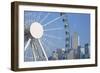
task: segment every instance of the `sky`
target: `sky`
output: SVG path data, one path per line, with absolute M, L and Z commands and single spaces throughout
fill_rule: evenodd
M 66 44 L 65 37 L 66 37 L 65 34 L 65 30 L 63 20 L 62 22 L 63 17 L 60 16 L 60 13 L 56 12 L 45 12 L 29 11 L 25 11 L 24 14 L 24 24 L 29 26 L 34 22 L 38 22 L 42 25 L 43 25 L 44 30 L 44 34 L 40 40 L 41 40 L 42 44 L 45 47 L 43 48 L 47 48 L 46 50 L 48 53 L 49 56 L 52 52 L 53 51 L 54 50 L 58 48 L 65 48 L 65 42 Z M 80 44 L 83 48 L 84 46 L 84 44 L 89 43 L 90 43 L 90 14 L 76 13 L 66 13 L 68 24 L 69 24 L 70 33 L 71 37 L 73 33 L 76 32 L 77 32 L 79 37 L 80 37 Z M 55 19 L 58 18 L 57 20 Z M 51 52 L 50 50 L 51 50 L 52 50 Z
M 69 12 L 68 17 L 68 22 L 70 26 L 71 34 L 74 32 L 77 32 L 80 38 L 80 42 L 81 46 L 84 46 L 84 44 L 89 43 L 90 43 L 90 15 L 88 14 L 72 13 L 70 14 Z

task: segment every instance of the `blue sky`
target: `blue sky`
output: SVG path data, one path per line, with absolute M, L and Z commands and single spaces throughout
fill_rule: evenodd
M 47 54 L 50 55 L 50 53 L 54 50 L 58 48 L 65 48 L 65 36 L 66 38 L 65 33 L 64 23 L 62 21 L 62 17 L 55 21 L 45 26 L 44 25 L 58 17 L 60 17 L 60 14 L 57 12 L 43 12 L 29 11 L 25 11 L 24 14 L 24 22 L 25 24 L 30 26 L 34 21 L 37 22 L 41 23 L 41 25 L 43 25 L 44 30 L 52 29 L 61 28 L 61 30 L 48 31 L 44 32 L 44 34 L 42 38 L 41 39 L 41 40 L 43 44 L 44 48 L 49 48 L 47 49 L 45 50 L 49 53 Z M 70 31 L 70 35 L 71 35 L 75 32 L 77 32 L 80 38 L 80 42 L 81 46 L 84 46 L 84 44 L 89 43 L 90 43 L 90 16 L 89 14 L 77 13 L 66 13 L 68 21 Z M 43 18 L 47 15 L 49 16 L 43 21 L 42 22 Z M 47 14 L 50 13 L 49 15 Z M 49 51 L 52 50 L 51 52 Z
M 90 14 L 86 14 L 74 13 L 69 13 L 68 16 L 68 22 L 70 26 L 71 34 L 75 31 L 76 33 L 77 31 L 80 38 L 80 42 L 81 46 L 82 46 L 87 43 L 90 43 Z

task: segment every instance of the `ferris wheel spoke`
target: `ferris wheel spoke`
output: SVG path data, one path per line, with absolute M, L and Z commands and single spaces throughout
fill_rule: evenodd
M 48 48 L 47 43 L 44 42 L 46 41 L 41 39 L 41 43 L 42 43 L 49 54 L 51 53 L 51 51 L 49 47 Z
M 45 43 L 44 45 L 47 47 L 49 46 L 54 46 L 54 44 L 52 44 L 53 43 L 46 39 L 45 37 L 45 40 L 42 40 L 44 44 Z M 47 46 L 47 45 L 49 45 Z M 46 43 L 45 42 L 46 42 Z
M 34 14 L 33 19 L 34 17 L 34 23 L 36 20 L 36 16 L 37 18 L 36 13 L 32 13 L 33 16 Z
M 25 52 L 26 50 L 29 45 L 31 41 L 30 37 L 25 46 Z
M 46 34 L 42 35 L 46 37 L 48 37 L 54 39 L 62 40 L 63 38 L 52 35 Z
M 45 38 L 46 39 L 41 41 L 46 42 L 47 45 L 50 46 L 55 47 L 55 44 L 52 44 L 54 43 Z
M 29 20 L 29 26 L 31 24 L 33 20 L 32 19 L 32 13 L 30 13 Z
M 39 22 L 41 23 L 51 14 L 49 13 Z
M 47 42 L 49 46 L 56 47 L 57 47 L 54 43 L 54 42 L 58 45 L 61 45 L 62 44 L 60 40 L 66 40 L 63 38 L 58 38 L 54 37 L 56 38 L 53 37 L 53 38 L 49 37 L 48 38 L 51 38 L 49 39 L 46 39 L 46 43 Z M 47 38 L 47 37 L 48 36 L 44 36 L 43 38 Z M 51 39 L 52 39 L 53 39 L 52 41 Z M 56 39 L 55 40 L 55 41 L 53 40 Z
M 42 39 L 45 44 L 46 41 L 46 46 L 49 47 L 49 46 L 53 48 L 49 48 L 51 49 L 56 48 L 54 49 L 59 48 L 57 46 L 62 44 L 63 43 L 58 40 L 59 41 L 53 41 L 49 39 L 46 39 L 44 36 Z M 50 49 L 50 51 L 51 51 L 51 50 Z
M 63 14 L 62 16 L 60 16 L 54 19 L 43 25 L 44 26 L 46 26 L 54 22 L 64 16 Z
M 31 18 L 32 22 L 35 22 L 35 13 L 31 13 L 31 16 L 32 20 Z
M 40 18 L 41 12 L 38 12 L 37 14 L 36 12 L 36 20 L 38 23 Z
M 52 28 L 50 29 L 46 29 L 43 31 L 50 31 L 61 30 L 65 28 Z
M 48 62 L 48 57 L 47 56 L 44 48 L 42 44 L 40 39 L 38 39 L 38 41 L 40 45 L 45 57 Z
M 38 14 L 37 21 L 40 21 L 40 18 L 42 14 L 41 12 Z

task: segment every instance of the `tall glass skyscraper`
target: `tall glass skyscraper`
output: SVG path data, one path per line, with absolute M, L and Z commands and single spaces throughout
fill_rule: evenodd
M 72 47 L 73 49 L 77 49 L 78 47 L 79 45 L 80 47 L 80 40 L 79 36 L 77 32 L 74 32 L 72 36 Z

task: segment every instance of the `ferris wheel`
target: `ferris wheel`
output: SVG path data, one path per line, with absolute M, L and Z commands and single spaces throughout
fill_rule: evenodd
M 52 52 L 58 48 L 64 48 L 66 49 L 70 47 L 70 41 L 69 26 L 67 22 L 67 18 L 66 13 L 51 12 L 47 12 L 31 11 L 25 11 L 24 14 L 24 60 L 27 61 L 48 61 L 50 56 L 52 55 Z

